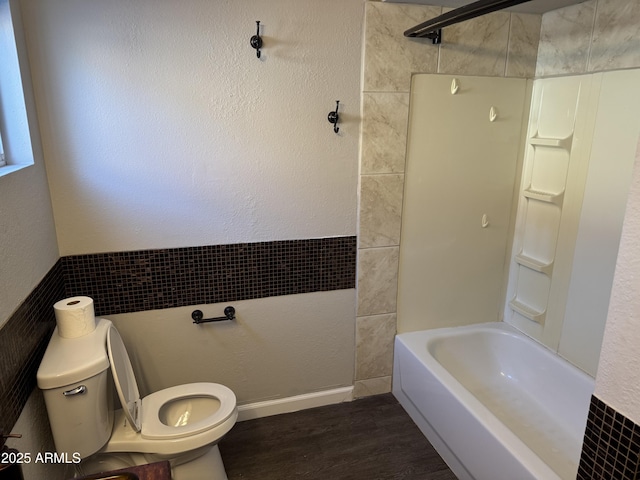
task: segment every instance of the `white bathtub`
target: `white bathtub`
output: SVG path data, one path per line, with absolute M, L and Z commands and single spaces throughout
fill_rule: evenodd
M 536 342 L 523 335 L 508 324 L 500 322 L 399 334 L 395 339 L 393 392 L 421 430 L 460 479 L 491 480 L 542 480 L 575 479 L 591 396 L 594 386 L 593 379 Z

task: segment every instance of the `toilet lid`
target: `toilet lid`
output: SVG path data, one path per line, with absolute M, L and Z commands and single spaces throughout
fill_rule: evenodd
M 107 346 L 111 369 L 116 389 L 124 412 L 131 426 L 136 432 L 140 432 L 141 428 L 141 420 L 142 416 L 140 410 L 141 403 L 139 391 L 131 363 L 127 352 L 121 337 L 115 326 L 111 325 L 107 337 Z

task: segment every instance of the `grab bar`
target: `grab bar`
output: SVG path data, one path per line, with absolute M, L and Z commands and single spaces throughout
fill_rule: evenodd
M 202 310 L 194 310 L 191 315 L 193 323 L 197 324 L 222 321 L 233 320 L 235 319 L 235 308 L 232 306 L 227 306 L 224 310 L 224 316 L 205 319 Z

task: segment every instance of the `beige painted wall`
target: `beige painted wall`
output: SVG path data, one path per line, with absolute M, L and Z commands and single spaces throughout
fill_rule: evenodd
M 349 386 L 353 384 L 354 306 L 355 290 L 340 290 L 233 302 L 236 312 L 236 321 L 216 324 L 193 325 L 190 314 L 196 307 L 185 307 L 109 316 L 121 333 L 130 353 L 142 395 L 179 384 L 204 381 L 224 384 L 233 390 L 240 404 L 245 404 Z M 206 317 L 220 316 L 226 304 L 198 305 Z
M 355 235 L 356 225 L 359 86 L 362 0 L 303 2 L 292 0 L 266 1 L 114 1 L 22 0 L 59 246 L 61 255 L 130 250 Z M 264 40 L 261 60 L 248 43 L 259 19 Z M 336 136 L 326 118 L 340 99 L 340 133 Z
M 596 380 L 595 393 L 601 400 L 636 423 L 640 423 L 640 358 L 637 347 L 640 336 L 640 283 L 640 248 L 637 241 L 640 236 L 640 145 L 639 143 L 632 179 L 631 191 L 628 200 L 613 286 Z
M 59 246 L 59 255 L 356 235 L 360 64 L 363 5 L 361 0 L 314 2 L 209 1 L 205 0 L 174 1 L 22 0 Z M 172 309 L 115 316 L 132 355 L 143 359 L 141 382 L 147 392 L 190 380 L 221 382 L 235 390 L 241 404 L 353 384 L 355 289 L 235 302 L 239 321 L 232 325 L 193 326 L 189 309 Z M 259 19 L 264 43 L 260 60 L 249 44 Z M 336 135 L 326 117 L 340 99 L 340 133 Z M 199 306 L 207 316 L 220 316 L 224 305 Z
M 14 311 L 25 299 L 54 264 L 58 257 L 53 216 L 37 123 L 37 114 L 34 106 L 25 47 L 24 34 L 21 28 L 20 10 L 18 2 L 1 1 L 0 6 L 0 25 L 3 37 L 15 35 L 23 73 L 23 86 L 29 122 L 32 127 L 32 142 L 34 165 L 0 177 L 0 259 L 0 327 L 6 322 Z
M 32 149 L 34 165 L 0 177 L 0 264 L 0 328 L 43 278 L 59 258 L 52 210 L 37 122 L 37 114 L 34 106 L 19 2 L 2 0 L 0 4 L 0 36 L 5 40 L 10 36 L 15 38 L 20 64 L 29 125 L 31 126 L 31 145 L 22 147 Z M 8 445 L 35 456 L 39 452 L 53 451 L 53 441 L 50 434 L 42 397 L 37 391 L 30 397 L 13 431 L 22 434 L 24 438 L 9 440 Z M 53 480 L 66 478 L 65 469 L 59 466 L 30 464 L 23 467 L 25 478 L 49 478 Z

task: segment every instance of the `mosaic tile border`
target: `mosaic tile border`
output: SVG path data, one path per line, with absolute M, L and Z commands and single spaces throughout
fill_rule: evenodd
M 0 331 L 0 432 L 9 432 L 15 424 L 29 396 L 36 385 L 36 373 L 52 332 L 55 326 L 55 317 L 52 305 L 57 301 L 65 297 L 61 262 L 58 260 L 50 271 L 10 318 Z
M 76 295 L 87 295 L 94 298 L 96 314 L 102 315 L 294 294 L 355 288 L 356 268 L 356 236 L 318 239 L 253 243 L 109 253 L 61 257 L 0 331 L 0 432 L 8 432 L 14 426 L 30 394 L 36 386 L 36 373 L 55 324 L 55 316 L 52 306 L 57 300 Z
M 606 480 L 614 479 L 627 480 L 637 479 L 640 470 L 639 456 L 640 452 L 640 426 L 619 413 L 596 397 L 592 396 L 577 477 L 578 480 L 593 480 L 597 479 Z
M 62 257 L 65 282 L 66 296 L 84 295 L 93 297 L 96 315 L 106 315 L 201 304 L 206 304 L 312 292 L 355 288 L 356 256 L 356 236 L 317 239 L 250 243 L 81 255 Z

